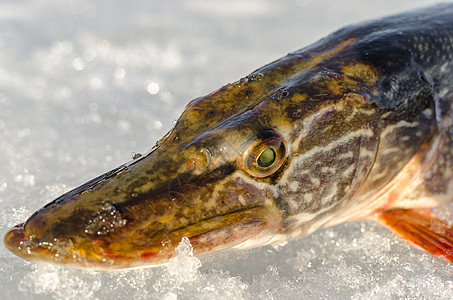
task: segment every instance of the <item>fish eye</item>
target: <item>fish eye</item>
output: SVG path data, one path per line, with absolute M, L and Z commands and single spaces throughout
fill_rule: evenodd
M 243 166 L 246 172 L 252 176 L 258 178 L 263 178 L 271 175 L 279 169 L 286 159 L 286 144 L 280 136 L 274 136 L 261 140 L 259 140 L 251 145 L 244 155 Z
M 258 155 L 257 162 L 258 166 L 263 167 L 261 168 L 266 168 L 270 166 L 275 162 L 276 158 L 276 153 L 274 149 L 272 148 L 267 148 L 263 150 L 259 156 Z

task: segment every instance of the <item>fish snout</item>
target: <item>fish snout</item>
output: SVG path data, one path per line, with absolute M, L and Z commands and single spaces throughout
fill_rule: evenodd
M 6 248 L 19 257 L 23 259 L 34 263 L 43 262 L 56 263 L 70 265 L 81 268 L 86 267 L 83 263 L 83 251 L 78 250 L 77 251 L 71 238 L 62 236 L 56 237 L 50 237 L 49 234 L 35 235 L 29 235 L 26 228 L 30 228 L 30 219 L 26 223 L 22 223 L 15 226 L 8 231 L 5 236 L 4 241 Z
M 28 242 L 28 240 L 25 236 L 23 231 L 23 227 L 24 223 L 22 223 L 15 226 L 8 231 L 5 236 L 4 240 L 6 248 L 11 251 L 15 254 L 21 257 L 23 256 L 21 254 L 23 249 L 22 245 L 26 242 Z
M 51 243 L 47 242 L 39 242 L 27 236 L 24 231 L 24 222 L 15 226 L 8 231 L 5 236 L 4 241 L 6 248 L 12 252 L 16 255 L 26 260 L 31 261 L 39 261 L 46 260 L 50 257 L 55 255 L 50 255 L 52 251 Z
M 71 223 L 65 218 L 60 219 L 45 209 L 41 209 L 32 216 L 24 223 L 19 224 L 10 229 L 6 234 L 4 240 L 6 248 L 21 258 L 34 263 L 43 262 L 62 264 L 72 267 L 79 268 L 92 268 L 103 269 L 109 267 L 109 260 L 104 258 L 109 256 L 104 254 L 101 248 L 105 243 L 97 239 L 92 239 L 90 235 L 86 233 L 89 229 L 99 231 L 107 229 L 95 224 L 90 218 L 89 222 L 83 222 L 83 221 Z M 78 216 L 81 220 L 83 216 L 78 215 Z M 84 223 L 89 224 L 84 227 Z

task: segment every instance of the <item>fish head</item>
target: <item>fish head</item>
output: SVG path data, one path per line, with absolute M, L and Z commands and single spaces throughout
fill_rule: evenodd
M 265 131 L 252 139 L 231 128 L 227 139 L 218 137 L 226 134 L 226 129 L 221 128 L 205 135 L 199 140 L 184 145 L 171 134 L 163 144 L 146 156 L 90 182 L 64 195 L 36 212 L 24 223 L 13 228 L 5 237 L 6 246 L 17 255 L 31 261 L 47 261 L 85 268 L 129 268 L 137 266 L 162 264 L 174 255 L 174 248 L 183 237 L 188 237 L 196 254 L 212 253 L 234 246 L 250 238 L 260 239 L 277 232 L 281 222 L 281 217 L 265 184 L 259 186 L 249 174 L 254 174 L 259 181 L 278 169 L 286 158 L 286 146 L 283 138 L 274 132 Z M 249 145 L 244 146 L 240 141 L 246 139 Z
M 270 183 L 288 156 L 288 142 L 275 125 L 280 122 L 277 111 L 265 116 L 259 106 L 263 100 L 275 94 L 272 88 L 263 88 L 262 74 L 256 74 L 234 84 L 228 85 L 205 97 L 196 99 L 190 103 L 171 132 L 161 139 L 149 153 L 95 179 L 63 195 L 34 213 L 26 222 L 15 227 L 6 234 L 5 241 L 7 248 L 24 259 L 36 262 L 43 261 L 57 263 L 78 268 L 113 269 L 161 265 L 175 255 L 174 248 L 183 237 L 189 238 L 196 255 L 217 252 L 255 239 L 258 246 L 264 244 L 280 231 L 282 226 L 282 215 L 275 203 L 275 189 Z
M 379 142 L 380 119 L 382 112 L 371 100 L 378 82 L 377 71 L 368 65 L 359 63 L 329 65 L 324 62 L 350 45 L 352 41 L 347 41 L 308 60 L 305 55 L 293 54 L 266 66 L 234 84 L 229 84 L 206 96 L 193 100 L 186 108 L 174 127 L 150 152 L 63 195 L 34 213 L 26 222 L 15 227 L 6 234 L 5 243 L 8 249 L 26 260 L 59 263 L 78 268 L 113 269 L 153 266 L 165 263 L 175 255 L 174 248 L 183 237 L 189 238 L 196 255 L 208 254 L 234 247 L 253 247 L 300 237 L 326 224 L 328 216 L 345 205 L 351 205 L 350 199 L 359 193 L 374 163 Z

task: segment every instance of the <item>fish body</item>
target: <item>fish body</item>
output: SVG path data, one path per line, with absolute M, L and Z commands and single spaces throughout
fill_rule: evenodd
M 14 254 L 31 261 L 46 261 L 78 268 L 113 269 L 160 265 L 174 256 L 173 250 L 182 237 L 188 237 L 196 255 L 209 254 L 231 248 L 248 248 L 300 238 L 318 229 L 347 221 L 374 216 L 389 228 L 423 249 L 453 262 L 453 231 L 450 223 L 433 215 L 430 208 L 452 202 L 453 160 L 453 4 L 443 4 L 428 8 L 346 27 L 305 48 L 294 52 L 255 71 L 239 81 L 190 102 L 172 130 L 147 154 L 98 177 L 63 195 L 34 213 L 26 222 L 11 229 L 5 236 L 5 244 Z

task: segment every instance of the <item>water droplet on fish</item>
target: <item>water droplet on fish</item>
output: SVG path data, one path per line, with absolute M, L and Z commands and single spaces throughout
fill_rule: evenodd
M 284 98 L 289 96 L 289 92 L 287 90 L 283 90 L 282 93 L 282 97 Z
M 250 74 L 252 75 L 248 76 L 248 81 L 262 81 L 264 79 L 264 75 L 260 73 L 256 73 L 254 74 Z
M 132 153 L 132 159 L 134 160 L 139 158 L 143 155 L 140 153 Z
M 240 87 L 246 84 L 247 84 L 248 80 L 245 76 L 244 78 L 241 78 L 238 82 L 238 87 Z

